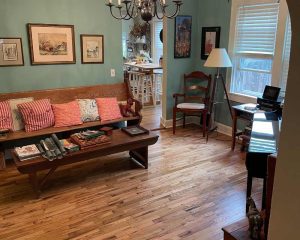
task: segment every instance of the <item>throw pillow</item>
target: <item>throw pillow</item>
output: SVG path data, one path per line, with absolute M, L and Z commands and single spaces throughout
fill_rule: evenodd
M 96 99 L 98 107 L 98 111 L 101 117 L 101 120 L 106 121 L 117 119 L 122 117 L 117 99 L 115 98 L 98 98 Z
M 13 123 L 11 111 L 9 104 L 7 101 L 3 101 L 5 102 L 0 102 L 0 129 L 7 129 L 12 130 L 13 128 Z
M 76 100 L 71 102 L 62 104 L 52 104 L 52 108 L 54 113 L 55 121 L 55 126 L 53 127 L 58 127 L 71 126 L 78 125 L 82 124 L 80 110 L 78 102 Z
M 24 125 L 23 121 L 22 116 L 17 106 L 20 104 L 33 101 L 34 99 L 31 97 L 27 98 L 25 98 L 13 99 L 9 100 L 9 104 L 11 109 L 13 121 L 13 130 L 16 131 L 24 129 Z
M 50 100 L 48 99 L 43 99 L 41 100 L 37 100 L 35 101 L 18 104 L 19 111 L 21 112 L 25 126 L 25 128 L 26 132 L 30 132 L 42 129 L 53 126 L 54 124 L 54 115 L 51 106 Z
M 81 120 L 84 122 L 96 121 L 100 120 L 97 104 L 95 99 L 79 99 L 76 101 L 78 101 L 81 114 Z

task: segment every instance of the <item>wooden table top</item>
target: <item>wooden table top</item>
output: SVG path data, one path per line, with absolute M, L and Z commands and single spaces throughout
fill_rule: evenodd
M 111 142 L 75 152 L 69 154 L 63 158 L 50 161 L 42 157 L 38 157 L 24 161 L 20 161 L 13 150 L 11 150 L 14 161 L 17 168 L 21 173 L 26 173 L 38 170 L 42 170 L 49 169 L 54 166 L 65 165 L 93 158 L 107 155 L 125 151 L 132 150 L 139 148 L 144 147 L 155 144 L 158 139 L 158 135 L 152 133 L 139 135 L 134 137 L 130 136 L 121 130 L 119 129 L 117 130 L 113 130 L 113 133 L 111 137 Z

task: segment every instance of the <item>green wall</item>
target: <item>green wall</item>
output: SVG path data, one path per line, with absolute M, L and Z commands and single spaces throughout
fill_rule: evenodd
M 103 0 L 25 0 L 1 0 L 0 15 L 0 37 L 21 37 L 23 42 L 23 48 L 25 67 L 0 67 L 0 92 L 8 92 L 63 87 L 109 83 L 123 81 L 122 66 L 122 53 L 121 38 L 122 26 L 121 22 L 112 18 Z M 31 66 L 29 52 L 27 30 L 26 23 L 70 24 L 75 26 L 76 64 L 58 65 Z M 104 34 L 104 64 L 81 64 L 80 39 L 80 34 Z M 116 69 L 116 77 L 110 78 L 110 68 Z
M 182 92 L 183 84 L 183 76 L 184 74 L 195 70 L 195 61 L 200 58 L 198 53 L 196 50 L 199 43 L 198 38 L 198 18 L 199 14 L 198 7 L 199 1 L 195 0 L 185 0 L 181 10 L 180 15 L 192 15 L 192 50 L 190 58 L 178 59 L 174 59 L 174 37 L 175 19 L 167 19 L 167 43 L 164 47 L 167 45 L 167 57 L 166 61 L 167 73 L 167 119 L 172 119 L 172 110 L 174 103 L 173 97 L 172 97 L 174 93 L 178 93 Z

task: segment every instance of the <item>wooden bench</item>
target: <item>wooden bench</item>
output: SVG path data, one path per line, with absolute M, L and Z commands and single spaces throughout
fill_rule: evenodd
M 82 129 L 93 128 L 101 126 L 114 124 L 127 121 L 127 125 L 136 125 L 140 123 L 142 118 L 140 111 L 142 107 L 141 103 L 137 100 L 133 99 L 127 80 L 123 83 L 88 86 L 69 88 L 51 89 L 34 91 L 20 92 L 0 94 L 0 101 L 12 99 L 31 97 L 35 100 L 48 98 L 53 103 L 64 103 L 72 101 L 76 99 L 90 99 L 102 97 L 116 97 L 118 101 L 126 101 L 130 98 L 133 100 L 135 108 L 135 113 L 133 117 L 123 117 L 123 118 L 110 121 L 102 121 L 88 122 L 81 125 L 57 128 L 53 127 L 48 128 L 32 132 L 26 132 L 23 130 L 9 133 L 4 137 L 0 137 L 0 169 L 5 167 L 5 150 L 18 146 L 22 146 L 26 144 L 36 143 L 38 139 L 41 139 L 50 134 L 55 133 L 61 136 L 69 136 L 71 132 L 77 131 Z

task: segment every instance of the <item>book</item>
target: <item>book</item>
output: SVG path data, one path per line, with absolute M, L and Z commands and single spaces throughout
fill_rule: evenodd
M 30 159 L 41 155 L 41 153 L 35 144 L 30 144 L 32 145 L 21 146 L 23 147 L 17 147 L 15 148 L 15 152 L 21 161 Z
M 80 150 L 79 146 L 71 142 L 67 139 L 64 139 L 60 140 L 61 145 L 69 152 L 73 152 L 78 151 Z
M 131 136 L 135 136 L 143 134 L 148 134 L 149 132 L 150 131 L 140 126 L 128 126 L 130 127 L 126 127 L 122 128 L 122 132 L 123 131 L 129 135 Z

